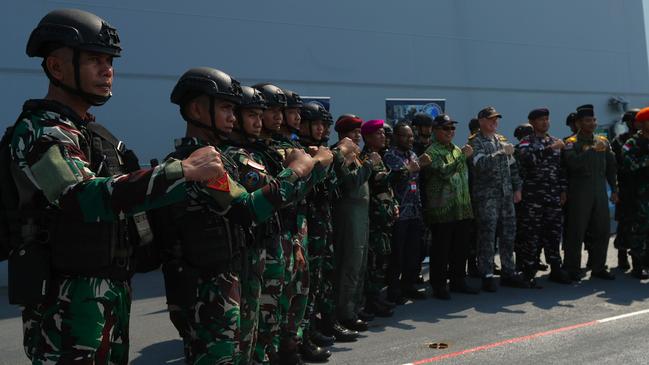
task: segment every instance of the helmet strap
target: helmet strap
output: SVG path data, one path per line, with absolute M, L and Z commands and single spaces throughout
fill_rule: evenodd
M 112 93 L 106 96 L 97 95 L 83 91 L 81 86 L 80 67 L 80 50 L 77 48 L 73 48 L 73 60 L 72 60 L 74 71 L 76 88 L 66 85 L 52 76 L 47 67 L 46 63 L 47 55 L 42 61 L 41 65 L 46 75 L 52 84 L 71 94 L 79 96 L 85 101 L 91 105 L 96 106 L 100 106 L 106 103 L 111 97 Z

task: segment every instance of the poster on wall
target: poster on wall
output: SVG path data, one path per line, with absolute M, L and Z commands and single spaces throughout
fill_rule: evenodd
M 445 107 L 446 99 L 407 98 L 385 98 L 386 110 L 386 122 L 392 125 L 401 120 L 406 119 L 411 120 L 414 115 L 421 112 L 431 115 L 433 118 L 445 112 Z
M 314 101 L 319 103 L 323 105 L 327 111 L 330 111 L 331 99 L 331 97 L 319 96 L 301 96 L 302 99 L 304 103 L 306 103 Z

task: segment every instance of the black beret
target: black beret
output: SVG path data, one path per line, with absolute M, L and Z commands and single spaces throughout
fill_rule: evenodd
M 577 109 L 576 118 L 579 119 L 585 117 L 593 117 L 594 115 L 594 106 L 591 104 L 587 104 L 577 107 Z
M 538 108 L 530 111 L 528 115 L 528 120 L 531 121 L 542 117 L 549 116 L 550 112 L 549 109 L 545 108 Z

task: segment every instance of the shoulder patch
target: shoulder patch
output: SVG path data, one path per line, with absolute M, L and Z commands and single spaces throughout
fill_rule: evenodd
M 632 148 L 632 144 L 628 142 L 626 143 L 622 146 L 622 148 L 624 151 L 628 151 Z

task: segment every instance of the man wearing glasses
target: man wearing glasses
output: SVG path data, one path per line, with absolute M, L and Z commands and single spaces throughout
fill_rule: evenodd
M 470 227 L 473 216 L 469 188 L 467 159 L 473 155 L 473 148 L 468 145 L 460 147 L 452 143 L 457 123 L 447 115 L 441 114 L 434 119 L 433 126 L 434 140 L 420 160 L 422 165 L 428 165 L 422 170 L 425 177 L 425 189 L 427 196 L 424 208 L 424 220 L 434 234 L 433 244 L 430 249 L 430 281 L 434 297 L 443 300 L 450 299 L 449 289 L 447 285 L 447 278 L 450 278 L 450 291 L 477 294 L 476 290 L 467 286 L 465 279 L 466 273 L 465 269 L 470 239 Z
M 469 140 L 474 152 L 471 163 L 473 183 L 472 188 L 472 201 L 476 208 L 478 233 L 478 268 L 482 277 L 482 289 L 489 292 L 497 292 L 497 284 L 494 277 L 494 263 L 496 235 L 499 231 L 499 244 L 502 272 L 500 281 L 501 285 L 516 287 L 528 287 L 516 272 L 513 253 L 516 227 L 514 208 L 514 203 L 518 203 L 521 199 L 521 183 L 513 156 L 514 148 L 503 135 L 497 134 L 498 120 L 503 116 L 493 107 L 486 107 L 477 114 L 481 130 Z

